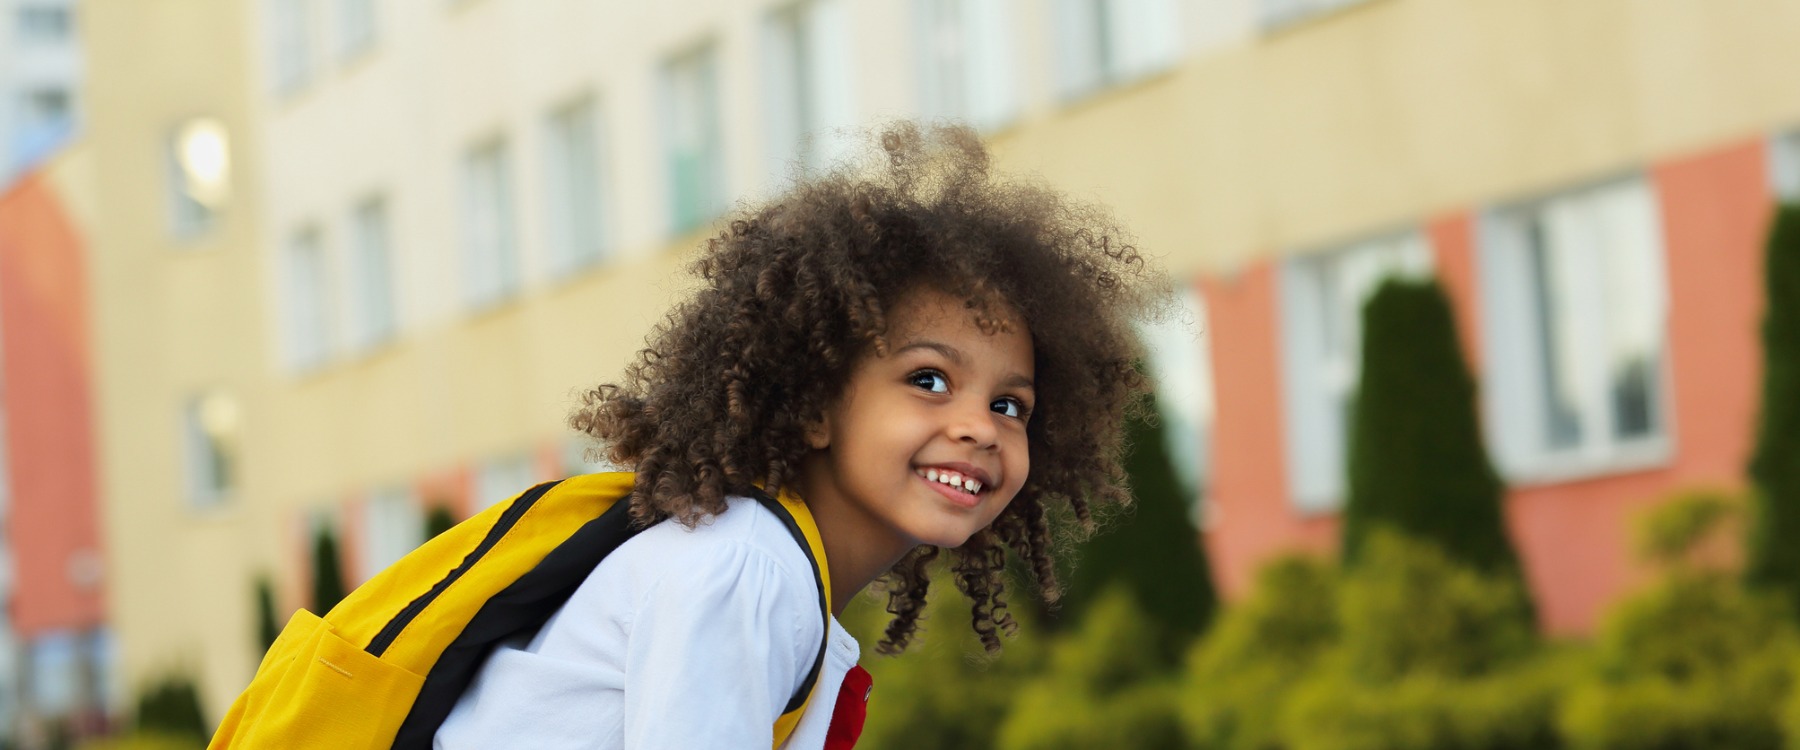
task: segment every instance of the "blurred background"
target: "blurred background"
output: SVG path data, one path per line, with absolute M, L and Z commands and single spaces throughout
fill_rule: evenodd
M 596 467 L 565 420 L 581 388 L 616 376 L 688 280 L 681 269 L 736 202 L 776 195 L 789 177 L 859 149 L 858 129 L 895 118 L 960 119 L 988 138 L 998 168 L 1110 207 L 1172 275 L 1183 311 L 1146 332 L 1160 418 L 1133 426 L 1138 509 L 1070 568 L 1067 605 L 1048 613 L 1013 596 L 1023 631 L 1000 658 L 977 658 L 952 591 L 911 660 L 876 659 L 880 603 L 850 613 L 878 682 L 865 747 L 1162 747 L 1279 748 L 1780 747 L 1800 740 L 1793 602 L 1800 598 L 1800 232 L 1776 233 L 1779 200 L 1800 198 L 1800 0 L 314 0 L 0 0 L 0 726 L 12 747 L 130 744 L 133 730 L 204 737 L 254 671 L 270 632 L 298 607 L 322 608 L 433 533 L 535 483 Z

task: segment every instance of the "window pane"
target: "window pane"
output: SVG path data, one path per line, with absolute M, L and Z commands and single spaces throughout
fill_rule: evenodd
M 365 506 L 365 548 L 361 559 L 365 567 L 360 578 L 367 580 L 394 563 L 423 543 L 423 514 L 410 492 L 400 488 L 387 488 L 374 493 Z
M 168 142 L 166 154 L 173 230 L 179 236 L 197 235 L 210 227 L 216 213 L 226 205 L 231 194 L 231 157 L 228 137 L 223 123 L 213 118 L 196 118 L 185 122 L 175 129 Z
M 272 85 L 277 94 L 293 92 L 306 84 L 311 74 L 312 58 L 312 43 L 307 0 L 267 0 L 270 42 Z
M 488 462 L 478 471 L 476 493 L 476 512 L 505 501 L 529 489 L 534 482 L 535 476 L 529 456 L 513 456 L 496 459 Z
M 1510 285 L 1499 276 L 1490 293 L 1518 300 L 1498 300 L 1491 310 L 1516 310 L 1523 323 L 1513 329 L 1499 324 L 1490 329 L 1499 337 L 1517 336 L 1516 348 L 1489 351 L 1498 382 L 1494 389 L 1508 395 L 1493 405 L 1509 471 L 1549 475 L 1591 472 L 1650 459 L 1667 435 L 1663 373 L 1666 354 L 1667 281 L 1654 194 L 1646 181 L 1634 180 L 1568 194 L 1522 210 L 1516 218 L 1500 220 L 1494 271 L 1507 267 L 1500 256 L 1517 255 L 1524 284 Z M 1521 377 L 1527 382 L 1517 388 L 1503 379 Z
M 286 277 L 290 365 L 297 370 L 311 369 L 323 364 L 329 354 L 330 342 L 330 310 L 329 275 L 319 230 L 310 227 L 296 232 L 287 249 Z
M 1793 131 L 1779 135 L 1773 139 L 1770 152 L 1770 166 L 1772 185 L 1776 193 L 1782 200 L 1790 202 L 1800 202 L 1800 131 Z
M 925 117 L 962 119 L 981 129 L 991 130 L 1011 121 L 1018 107 L 1018 87 L 1014 65 L 1012 29 L 1016 22 L 1010 11 L 1009 0 L 916 0 L 917 40 L 920 55 L 921 111 Z
M 183 412 L 184 442 L 186 446 L 190 504 L 197 509 L 211 508 L 226 502 L 235 486 L 236 470 L 236 448 L 240 431 L 241 414 L 237 400 L 228 394 L 216 391 L 203 394 L 188 401 Z
M 16 31 L 21 42 L 36 44 L 53 43 L 66 41 L 71 37 L 72 23 L 69 9 L 60 5 L 30 4 L 17 7 L 17 24 Z
M 1173 467 L 1192 497 L 1198 499 L 1205 486 L 1209 471 L 1210 445 L 1214 419 L 1214 391 L 1209 328 L 1202 299 L 1190 288 L 1183 288 L 1178 295 L 1181 305 L 1181 316 L 1148 326 L 1142 332 L 1154 377 L 1164 435 Z
M 554 112 L 548 117 L 546 164 L 550 242 L 550 266 L 553 274 L 560 275 L 591 265 L 601 257 L 603 245 L 604 200 L 602 196 L 601 161 L 595 108 L 591 100 L 584 99 Z
M 346 57 L 352 57 L 371 47 L 375 37 L 376 13 L 375 0 L 339 0 L 338 4 L 340 55 Z
M 664 70 L 664 118 L 670 193 L 672 228 L 676 231 L 692 230 L 722 212 L 725 204 L 713 52 L 710 45 L 672 60 Z
M 473 149 L 465 161 L 464 264 L 463 273 L 466 303 L 472 308 L 479 309 L 491 306 L 514 295 L 519 282 L 510 190 L 510 162 L 504 141 L 496 140 Z
M 355 301 L 352 312 L 354 323 L 353 346 L 361 351 L 391 339 L 396 332 L 390 235 L 385 201 L 378 199 L 371 199 L 358 206 L 352 215 L 352 271 L 355 275 L 353 297 Z
M 1289 481 L 1296 505 L 1310 511 L 1335 507 L 1343 498 L 1348 432 L 1354 420 L 1354 398 L 1360 376 L 1363 308 L 1382 282 L 1389 278 L 1428 278 L 1433 274 L 1430 248 L 1421 233 L 1408 233 L 1352 244 L 1331 252 L 1296 258 L 1285 265 L 1282 294 Z

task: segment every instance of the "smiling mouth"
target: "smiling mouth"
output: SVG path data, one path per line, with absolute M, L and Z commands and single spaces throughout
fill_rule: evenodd
M 951 470 L 934 468 L 915 468 L 914 473 L 926 479 L 969 494 L 979 494 L 983 487 L 982 481 Z
M 981 503 L 984 487 L 981 481 L 950 470 L 931 468 L 918 468 L 913 472 L 952 503 L 963 508 L 974 508 Z

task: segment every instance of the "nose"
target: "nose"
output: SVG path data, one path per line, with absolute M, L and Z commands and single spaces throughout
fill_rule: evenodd
M 990 449 L 998 446 L 998 431 L 993 418 L 994 414 L 988 404 L 977 399 L 963 399 L 964 403 L 959 403 L 952 411 L 947 430 L 949 437 L 958 442 L 972 445 L 981 449 Z

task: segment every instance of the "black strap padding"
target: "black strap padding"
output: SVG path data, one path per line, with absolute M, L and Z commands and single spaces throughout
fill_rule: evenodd
M 430 750 L 435 734 L 496 645 L 516 635 L 541 628 L 606 556 L 644 529 L 630 522 L 629 502 L 623 498 L 598 517 L 584 524 L 578 531 L 550 552 L 539 564 L 490 599 L 446 649 L 430 671 L 392 746 L 397 750 Z M 750 494 L 779 518 L 807 557 L 820 588 L 819 603 L 826 620 L 824 637 L 811 669 L 784 709 L 783 715 L 799 708 L 811 693 L 819 675 L 829 639 L 829 614 L 820 565 L 793 516 L 777 501 L 757 489 Z
M 752 487 L 752 496 L 781 520 L 784 526 L 799 545 L 811 565 L 815 581 L 819 586 L 819 603 L 824 621 L 824 630 L 820 647 L 811 668 L 782 713 L 786 714 L 800 708 L 810 694 L 820 673 L 830 637 L 830 613 L 820 565 L 814 554 L 810 544 L 795 519 L 784 506 L 759 488 Z
M 631 523 L 628 501 L 621 499 L 597 518 L 589 521 L 551 552 L 537 565 L 486 602 L 460 634 L 444 651 L 426 677 L 419 694 L 396 736 L 393 749 L 430 750 L 434 735 L 496 645 L 512 636 L 540 628 L 597 566 L 602 559 L 642 529 Z

